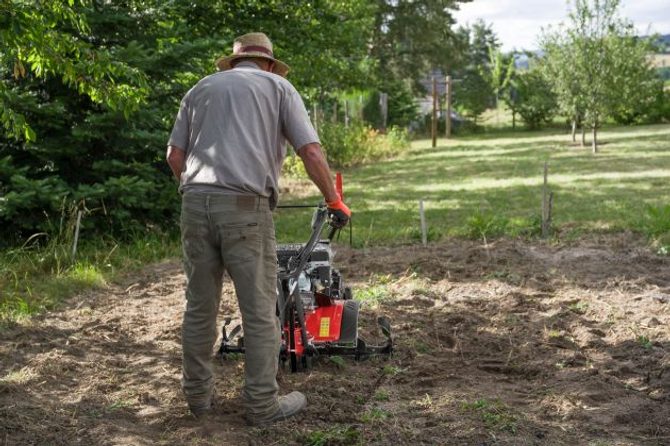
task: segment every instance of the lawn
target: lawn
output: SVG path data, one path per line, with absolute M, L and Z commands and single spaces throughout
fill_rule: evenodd
M 415 141 L 410 151 L 398 158 L 345 171 L 345 197 L 354 213 L 353 246 L 408 243 L 420 240 L 419 200 L 424 201 L 430 240 L 440 240 L 450 236 L 509 235 L 537 235 L 540 222 L 544 161 L 549 165 L 549 186 L 554 195 L 553 223 L 561 237 L 575 237 L 586 231 L 612 231 L 641 228 L 651 206 L 659 207 L 670 204 L 670 125 L 606 129 L 600 133 L 601 152 L 594 156 L 589 149 L 571 143 L 569 135 L 554 131 L 487 134 L 449 140 L 439 139 L 437 148 L 431 148 L 430 140 Z M 278 238 L 283 241 L 298 240 L 307 236 L 310 211 L 280 209 L 276 216 Z M 282 203 L 314 203 L 320 198 L 315 188 L 299 199 L 283 195 Z M 296 188 L 296 181 L 287 181 L 288 189 Z

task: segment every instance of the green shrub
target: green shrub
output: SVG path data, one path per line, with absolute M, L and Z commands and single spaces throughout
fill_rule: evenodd
M 489 213 L 477 212 L 477 213 L 468 218 L 466 224 L 466 235 L 471 238 L 476 239 L 484 237 L 484 238 L 500 236 L 506 233 L 510 223 L 508 219 L 497 215 L 493 213 Z
M 550 87 L 539 71 L 535 70 L 517 74 L 517 77 L 513 83 L 516 108 L 519 115 L 529 128 L 534 129 L 540 128 L 544 124 L 550 123 L 554 117 L 557 106 L 556 97 L 551 91 Z
M 409 136 L 406 130 L 396 127 L 390 128 L 387 134 L 383 134 L 373 128 L 359 123 L 353 124 L 348 127 L 338 123 L 329 123 L 323 125 L 320 129 L 321 140 L 329 162 L 332 167 L 348 167 L 380 159 L 391 157 L 398 154 L 403 150 L 409 147 Z
M 284 163 L 282 167 L 282 176 L 293 178 L 306 178 L 307 174 L 302 161 L 297 154 L 293 153 L 286 156 Z

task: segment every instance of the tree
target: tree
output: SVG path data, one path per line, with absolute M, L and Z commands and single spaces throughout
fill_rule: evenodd
M 556 108 L 556 98 L 549 85 L 541 72 L 536 68 L 524 72 L 518 73 L 513 82 L 516 99 L 516 109 L 523 120 L 531 129 L 539 128 L 542 124 L 549 123 L 555 114 Z
M 512 55 L 504 56 L 500 50 L 494 47 L 489 47 L 489 64 L 485 67 L 480 67 L 482 77 L 488 82 L 495 99 L 494 106 L 497 110 L 500 97 L 509 86 L 515 72 L 514 59 Z
M 658 92 L 663 90 L 663 82 L 656 71 L 651 65 L 648 56 L 653 50 L 650 40 L 640 39 L 631 34 L 632 30 L 627 30 L 626 34 L 610 40 L 608 47 L 613 54 L 611 75 L 608 80 L 608 90 L 613 93 L 609 102 L 611 103 L 610 116 L 618 123 L 627 125 L 642 121 L 655 104 Z
M 457 33 L 465 48 L 465 52 L 462 58 L 462 65 L 454 73 L 456 78 L 462 80 L 455 85 L 453 98 L 455 106 L 460 112 L 474 121 L 475 125 L 478 118 L 487 108 L 497 103 L 498 97 L 509 82 L 513 68 L 509 66 L 514 61 L 507 61 L 499 51 L 500 44 L 490 25 L 486 24 L 483 20 L 478 20 L 472 26 L 460 27 Z
M 420 81 L 426 73 L 433 69 L 440 68 L 444 72 L 450 72 L 452 67 L 462 64 L 462 58 L 464 43 L 450 27 L 456 22 L 450 12 L 459 4 L 470 0 L 376 0 L 374 32 L 371 44 L 370 54 L 378 65 L 378 79 L 392 78 L 399 80 L 410 80 L 413 84 L 415 91 L 423 91 Z
M 477 119 L 489 106 L 492 95 L 492 91 L 489 83 L 482 76 L 480 71 L 475 69 L 464 70 L 461 81 L 454 90 L 453 100 L 455 108 L 463 115 L 473 120 L 475 127 L 477 124 Z
M 573 139 L 575 124 L 581 120 L 592 129 L 592 152 L 598 153 L 597 131 L 607 117 L 627 108 L 626 103 L 631 103 L 625 96 L 632 98 L 632 102 L 639 102 L 642 98 L 636 94 L 649 95 L 647 87 L 649 67 L 643 47 L 647 45 L 644 41 L 634 37 L 634 29 L 630 21 L 620 18 L 618 14 L 619 0 L 575 0 L 573 9 L 569 15 L 570 24 L 562 24 L 556 31 L 544 33 L 543 48 L 546 60 L 546 74 L 557 96 L 561 108 L 573 121 Z

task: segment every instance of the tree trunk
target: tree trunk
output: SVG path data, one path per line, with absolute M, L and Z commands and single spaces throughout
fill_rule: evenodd
M 597 140 L 597 125 L 594 124 L 592 128 L 592 153 L 594 154 L 598 153 Z
M 576 137 L 577 123 L 576 119 L 573 119 L 572 122 L 572 128 L 571 132 L 572 136 L 572 142 L 575 143 L 576 141 Z
M 516 113 L 514 109 L 512 112 L 512 129 L 515 130 L 515 117 Z
M 586 130 L 585 132 L 585 127 L 582 123 L 581 130 L 581 147 L 585 147 L 586 142 L 585 138 Z

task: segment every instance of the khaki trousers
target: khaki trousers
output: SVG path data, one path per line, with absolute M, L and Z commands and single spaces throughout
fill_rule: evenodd
M 211 361 L 214 345 L 218 336 L 217 320 L 224 269 L 228 272 L 234 284 L 243 321 L 245 353 L 245 381 L 243 396 L 249 417 L 261 419 L 274 414 L 278 409 L 278 386 L 276 380 L 280 342 L 280 329 L 276 311 L 276 284 L 277 264 L 274 225 L 268 199 L 262 197 L 188 192 L 182 196 L 181 226 L 185 273 L 187 278 L 186 301 L 182 330 L 183 364 L 182 388 L 190 407 L 194 410 L 210 406 L 214 384 Z

